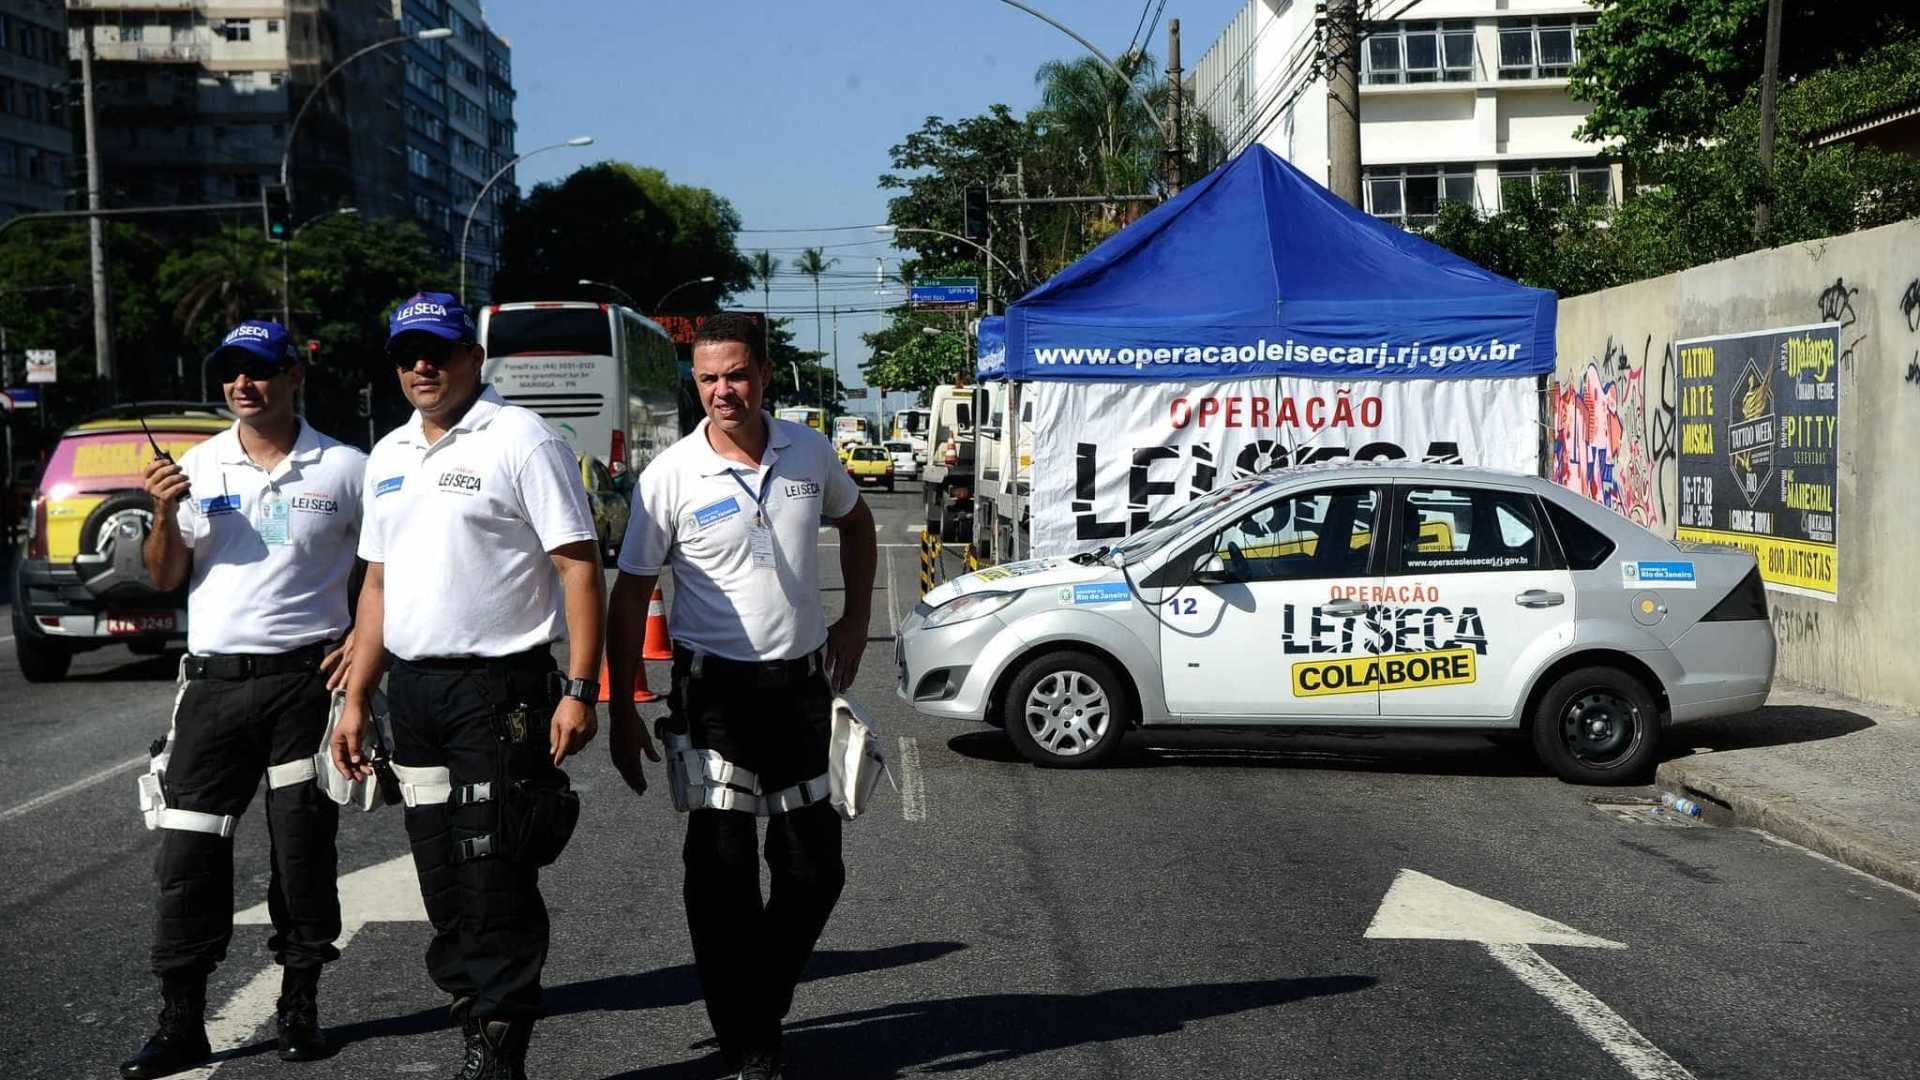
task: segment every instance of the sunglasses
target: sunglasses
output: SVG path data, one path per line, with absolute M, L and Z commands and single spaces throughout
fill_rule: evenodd
M 291 365 L 277 363 L 251 356 L 243 358 L 222 357 L 212 365 L 214 375 L 222 386 L 233 383 L 242 375 L 255 382 L 264 382 L 291 371 Z
M 430 365 L 437 368 L 447 367 L 456 349 L 461 350 L 463 357 L 470 343 L 435 339 L 429 342 L 409 342 L 400 344 L 388 354 L 398 370 L 405 371 L 413 369 L 419 361 L 424 360 Z

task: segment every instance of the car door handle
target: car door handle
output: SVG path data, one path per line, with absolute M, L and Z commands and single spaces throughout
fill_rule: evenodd
M 1336 617 L 1355 617 L 1365 615 L 1368 609 L 1367 605 L 1350 599 L 1331 601 L 1323 607 L 1324 613 Z
M 1545 608 L 1561 605 L 1564 601 L 1564 595 L 1559 592 L 1535 589 L 1526 591 L 1516 596 L 1515 601 L 1519 606 L 1531 608 Z

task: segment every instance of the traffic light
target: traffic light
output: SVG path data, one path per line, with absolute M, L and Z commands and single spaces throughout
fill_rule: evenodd
M 283 185 L 262 186 L 262 201 L 263 219 L 266 237 L 269 241 L 280 242 L 288 241 L 291 234 L 290 207 L 287 192 Z
M 986 186 L 968 186 L 964 195 L 963 236 L 970 240 L 978 242 L 986 242 L 990 230 L 988 219 L 989 193 Z

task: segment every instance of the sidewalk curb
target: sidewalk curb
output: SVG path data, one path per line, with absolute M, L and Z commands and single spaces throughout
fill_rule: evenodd
M 1655 785 L 1658 789 L 1705 800 L 1725 808 L 1737 825 L 1759 829 L 1814 851 L 1874 877 L 1913 892 L 1920 892 L 1920 846 L 1906 847 L 1860 831 L 1847 820 L 1817 808 L 1775 788 L 1740 780 L 1712 767 L 1709 758 L 1690 758 L 1663 762 L 1656 771 Z

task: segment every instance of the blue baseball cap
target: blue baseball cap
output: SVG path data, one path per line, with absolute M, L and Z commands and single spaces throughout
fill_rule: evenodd
M 404 334 L 418 332 L 427 333 L 448 341 L 476 341 L 473 324 L 465 307 L 450 293 L 421 292 L 415 294 L 402 303 L 390 317 L 387 344 L 390 351 L 395 340 Z
M 209 361 L 228 350 L 240 350 L 266 361 L 291 366 L 300 360 L 298 349 L 287 329 L 275 321 L 249 320 L 237 325 L 226 335 L 221 344 L 208 355 Z

